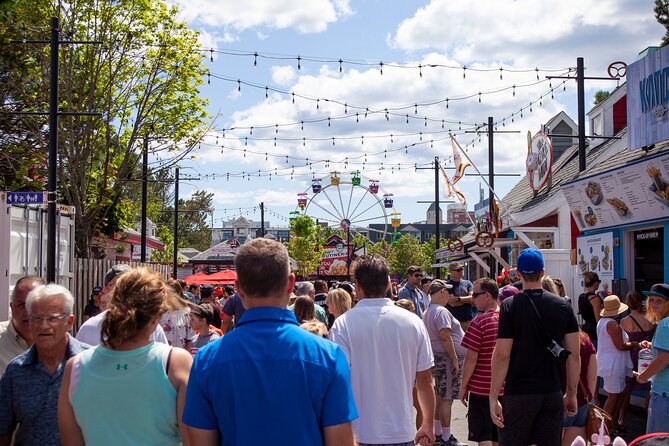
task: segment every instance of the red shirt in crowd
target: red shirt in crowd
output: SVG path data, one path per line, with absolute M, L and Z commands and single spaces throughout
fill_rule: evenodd
M 478 357 L 474 371 L 467 385 L 468 391 L 475 395 L 484 396 L 488 396 L 490 391 L 492 372 L 492 359 L 493 353 L 496 343 L 498 331 L 499 311 L 490 310 L 482 314 L 477 315 L 471 322 L 461 343 L 463 347 L 478 353 Z M 499 394 L 503 396 L 503 386 Z

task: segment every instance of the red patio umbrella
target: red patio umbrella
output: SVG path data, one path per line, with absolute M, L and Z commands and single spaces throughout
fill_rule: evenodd
M 235 280 L 237 279 L 237 275 L 236 271 L 232 270 L 223 270 L 205 277 L 209 280 L 213 280 L 216 282 L 210 282 L 208 283 L 225 284 L 234 284 Z

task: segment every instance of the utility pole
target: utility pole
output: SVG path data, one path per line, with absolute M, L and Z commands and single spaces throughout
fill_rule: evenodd
M 175 186 L 174 222 L 173 247 L 173 274 L 174 280 L 178 278 L 177 272 L 178 266 L 178 235 L 179 195 L 179 167 L 176 167 L 175 172 Z
M 579 165 L 579 172 L 583 172 L 586 168 L 585 133 L 585 107 L 584 66 L 584 61 L 583 57 L 577 57 L 577 77 L 578 117 L 578 143 Z
M 261 237 L 265 238 L 265 231 L 264 212 L 264 202 L 261 202 L 260 204 L 261 224 Z
M 433 167 L 423 167 L 425 168 L 416 167 L 415 170 L 419 170 L 434 169 L 435 193 L 434 205 L 436 209 L 435 226 L 435 253 L 440 247 L 440 221 L 441 215 L 440 210 L 439 187 L 439 157 L 434 157 Z M 435 266 L 434 275 L 436 279 L 440 278 L 440 268 Z M 432 202 L 418 201 L 418 203 L 428 203 L 432 204 Z M 453 201 L 441 201 L 441 203 L 449 203 Z
M 48 189 L 47 198 L 48 202 L 47 217 L 48 226 L 47 231 L 47 266 L 46 279 L 47 283 L 56 282 L 56 238 L 57 198 L 56 194 L 57 188 L 57 168 L 58 136 L 58 105 L 59 93 L 58 89 L 59 51 L 59 18 L 52 16 L 51 21 L 50 52 L 50 90 L 49 113 L 49 143 L 48 184 Z
M 568 76 L 547 76 L 548 79 L 575 79 L 577 83 L 578 139 L 579 172 L 586 171 L 586 138 L 597 139 L 619 139 L 619 137 L 608 136 L 590 135 L 585 135 L 585 80 L 614 80 L 619 81 L 620 76 L 600 77 L 585 77 L 584 72 L 584 57 L 577 57 L 576 77 Z M 566 136 L 559 134 L 549 134 L 550 137 L 555 136 Z
M 141 242 L 140 261 L 144 264 L 146 261 L 147 227 L 146 219 L 147 219 L 148 184 L 148 152 L 149 138 L 146 134 L 144 138 L 142 173 L 142 198 L 141 221 Z
M 434 161 L 435 189 L 435 205 L 436 209 L 435 228 L 435 253 L 440 247 L 440 222 L 441 214 L 440 216 L 439 195 L 439 158 L 435 156 Z M 436 279 L 440 279 L 440 268 L 436 266 L 434 275 Z
M 9 112 L 13 115 L 35 115 L 48 116 L 49 132 L 48 165 L 47 172 L 48 176 L 47 195 L 47 250 L 46 282 L 50 283 L 56 281 L 56 250 L 57 242 L 56 238 L 57 230 L 57 165 L 58 143 L 58 116 L 101 116 L 101 113 L 71 112 L 61 112 L 58 107 L 59 97 L 58 87 L 59 69 L 59 61 L 58 57 L 60 44 L 102 44 L 102 41 L 60 41 L 60 21 L 58 17 L 51 17 L 51 25 L 50 40 L 10 40 L 11 44 L 50 44 L 50 67 L 49 80 L 50 96 L 48 112 Z

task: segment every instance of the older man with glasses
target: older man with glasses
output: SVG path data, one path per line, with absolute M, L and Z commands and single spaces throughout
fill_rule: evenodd
M 421 280 L 424 276 L 424 273 L 421 267 L 413 265 L 407 269 L 407 280 L 405 286 L 398 291 L 397 299 L 407 299 L 413 302 L 416 314 L 422 319 L 424 311 L 426 310 L 430 302 L 427 294 L 421 290 Z
M 0 322 L 0 377 L 10 361 L 28 349 L 32 344 L 29 322 L 25 304 L 27 296 L 31 290 L 40 285 L 44 285 L 44 281 L 41 277 L 35 276 L 25 276 L 18 280 L 13 290 L 10 303 L 11 317 L 8 321 Z
M 71 293 L 65 288 L 57 284 L 39 285 L 28 294 L 26 302 L 30 331 L 33 341 L 32 347 L 9 363 L 5 372 L 0 380 L 0 446 L 10 445 L 15 430 L 14 445 L 38 444 L 42 446 L 60 445 L 57 416 L 57 406 L 63 370 L 66 362 L 69 358 L 87 349 L 88 345 L 78 341 L 68 333 L 72 326 L 74 319 L 73 311 L 74 299 Z

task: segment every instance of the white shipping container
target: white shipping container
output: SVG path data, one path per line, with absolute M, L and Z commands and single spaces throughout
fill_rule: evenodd
M 47 255 L 47 205 L 7 205 L 4 191 L 0 196 L 0 290 L 6 290 L 0 293 L 0 321 L 8 320 L 11 293 L 17 280 L 25 275 L 35 275 L 46 277 Z M 75 214 L 74 207 L 59 205 L 57 210 L 56 253 L 56 282 L 70 289 L 74 286 L 75 251 Z

